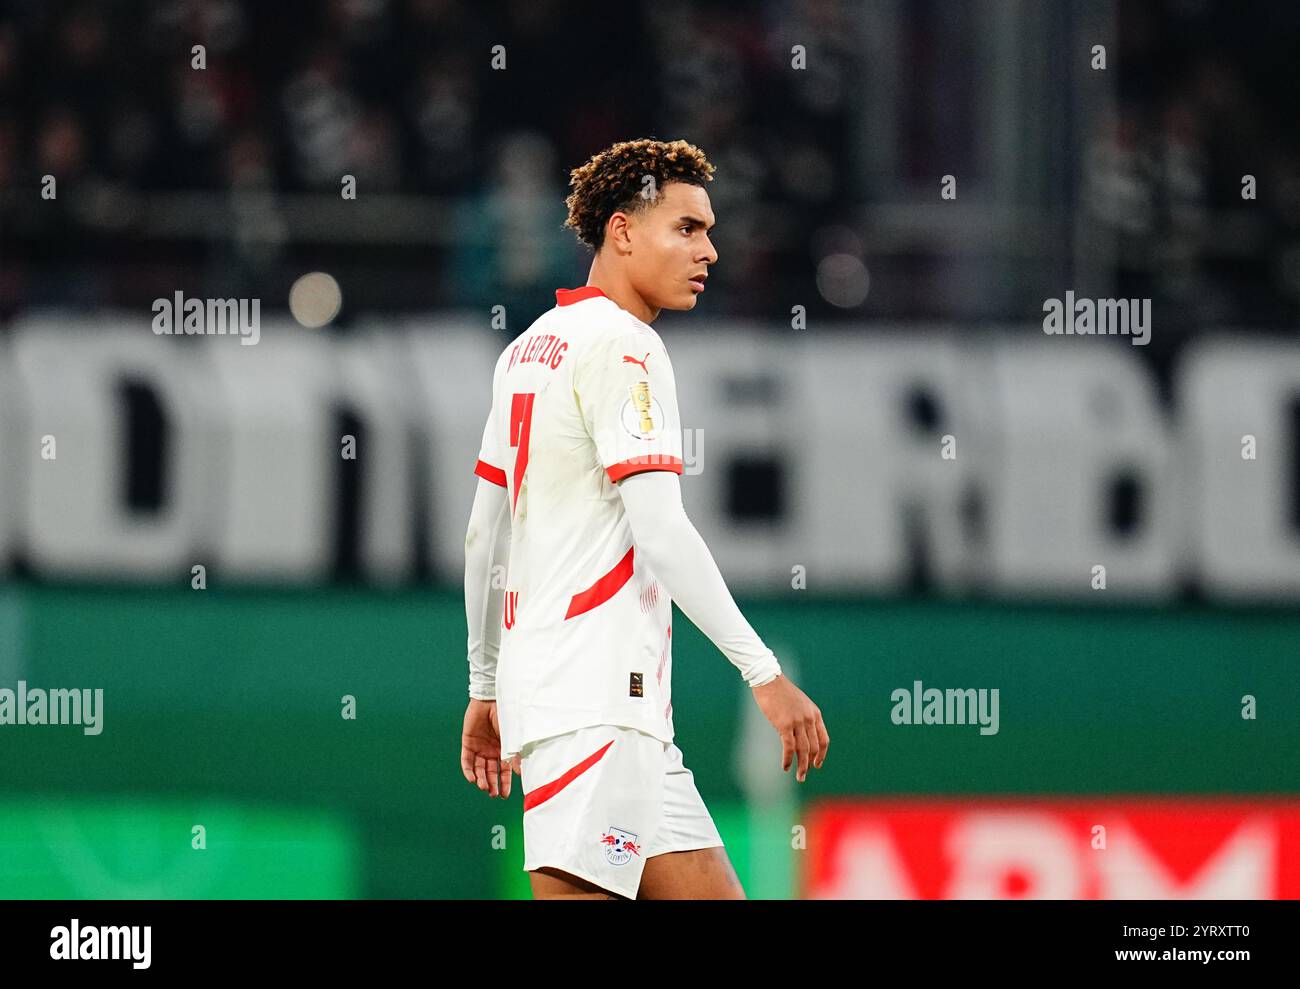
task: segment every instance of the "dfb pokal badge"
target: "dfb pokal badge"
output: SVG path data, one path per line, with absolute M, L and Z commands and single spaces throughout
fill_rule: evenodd
M 657 399 L 652 396 L 649 381 L 641 381 L 629 386 L 630 398 L 624 402 L 620 415 L 623 427 L 629 435 L 638 440 L 652 440 L 658 438 L 661 426 L 665 420 L 662 406 Z

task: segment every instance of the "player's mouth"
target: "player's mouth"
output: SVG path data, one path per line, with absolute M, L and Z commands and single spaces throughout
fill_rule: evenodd
M 690 277 L 690 282 L 697 292 L 702 292 L 705 287 L 705 282 L 707 279 L 707 274 L 701 274 Z

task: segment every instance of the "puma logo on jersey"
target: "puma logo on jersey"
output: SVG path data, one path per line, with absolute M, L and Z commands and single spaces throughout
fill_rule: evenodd
M 641 366 L 648 375 L 648 370 L 646 367 L 646 362 L 651 353 L 647 352 L 644 359 L 639 360 L 629 355 L 623 355 L 623 363 L 633 363 Z

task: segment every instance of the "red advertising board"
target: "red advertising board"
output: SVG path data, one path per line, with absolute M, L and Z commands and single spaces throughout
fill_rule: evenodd
M 1300 798 L 1250 799 L 1132 797 L 1099 799 L 837 800 L 815 803 L 808 818 L 800 888 L 802 897 L 823 899 L 1300 899 Z

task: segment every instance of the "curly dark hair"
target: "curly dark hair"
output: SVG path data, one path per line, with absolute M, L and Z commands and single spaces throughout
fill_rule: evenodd
M 573 191 L 566 200 L 569 213 L 564 225 L 573 229 L 580 241 L 597 251 L 602 247 L 607 220 L 615 212 L 635 213 L 649 207 L 654 201 L 641 193 L 647 186 L 644 176 L 653 176 L 656 191 L 673 180 L 700 186 L 712 180 L 713 166 L 700 149 L 682 140 L 664 142 L 648 138 L 617 143 L 593 156 L 589 161 L 571 171 L 570 181 Z

